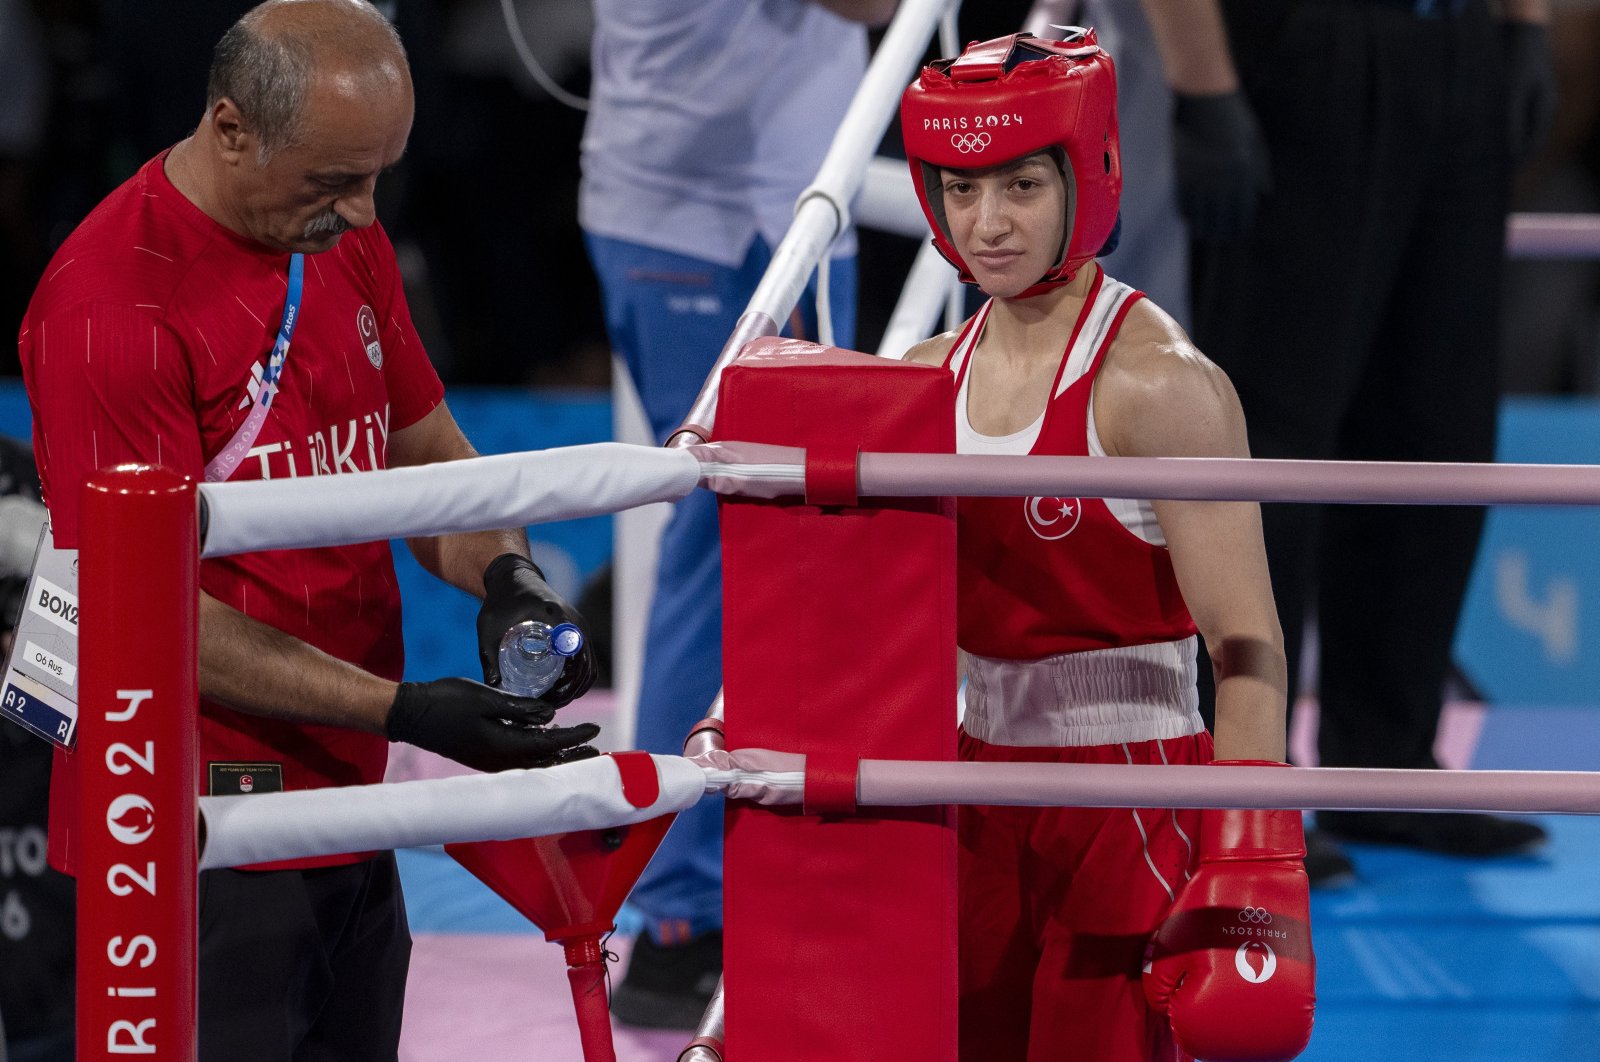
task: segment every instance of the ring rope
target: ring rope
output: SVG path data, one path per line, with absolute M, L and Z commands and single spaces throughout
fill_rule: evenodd
M 200 870 L 362 851 L 520 838 L 626 825 L 685 809 L 715 791 L 770 806 L 803 804 L 805 782 L 804 757 L 754 748 L 724 753 L 716 760 L 653 755 L 663 794 L 648 808 L 633 807 L 622 794 L 618 773 L 609 757 L 539 770 L 256 795 L 199 798 L 207 836 Z M 893 807 L 953 804 L 1082 807 L 1460 811 L 1571 815 L 1600 813 L 1600 772 L 1410 770 L 1318 767 L 1271 770 L 1239 766 L 989 763 L 859 760 L 856 787 L 861 807 Z M 742 762 L 761 763 L 764 769 L 744 769 Z
M 686 496 L 699 484 L 720 493 L 766 498 L 806 494 L 804 449 L 742 442 L 718 442 L 678 448 L 602 443 L 342 475 L 201 485 L 199 489 L 206 528 L 202 556 L 413 537 L 594 516 Z M 1076 457 L 861 453 L 856 466 L 860 496 L 1078 496 L 1159 499 L 1467 505 L 1600 505 L 1600 465 L 1349 462 L 1215 458 Z
M 1327 503 L 1506 505 L 1600 505 L 1600 465 L 1319 461 L 1230 458 L 1009 456 L 862 452 L 858 456 L 858 493 L 861 497 L 1052 496 Z M 802 448 L 739 442 L 717 442 L 688 447 L 702 460 L 702 485 L 719 493 L 765 498 L 805 494 L 805 452 Z
M 1600 214 L 1565 214 L 1541 213 L 1514 213 L 1508 221 L 1507 255 L 1512 258 L 1565 259 L 1600 259 Z

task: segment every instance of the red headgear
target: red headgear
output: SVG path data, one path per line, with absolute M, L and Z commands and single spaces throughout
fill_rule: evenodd
M 1005 163 L 1051 147 L 1063 152 L 1067 195 L 1066 228 L 1060 260 L 1023 297 L 1069 282 L 1079 268 L 1102 250 L 1116 225 L 1122 184 L 1114 67 L 1110 56 L 1099 47 L 1094 30 L 1073 30 L 1064 41 L 1051 41 L 1023 33 L 969 45 L 958 58 L 930 63 L 902 96 L 901 113 L 902 134 L 919 201 L 933 229 L 935 247 L 958 268 L 962 282 L 974 282 L 952 241 L 944 211 L 939 169 L 981 169 Z

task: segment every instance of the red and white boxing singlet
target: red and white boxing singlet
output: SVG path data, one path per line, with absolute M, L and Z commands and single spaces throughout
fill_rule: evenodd
M 959 757 L 966 761 L 1077 764 L 1196 764 L 1210 761 L 1213 746 L 1196 709 L 1194 623 L 1184 605 L 1158 523 L 1149 502 L 1074 498 L 963 498 L 958 501 L 958 641 L 969 659 Z M 1149 1008 L 1140 983 L 1144 946 L 1193 867 L 1198 811 L 964 806 L 958 809 L 960 944 L 960 1056 L 963 1062 L 1190 1062 L 1176 1047 L 1166 1019 Z M 1142 295 L 1097 271 L 1041 417 L 1021 432 L 1001 438 L 979 435 L 968 421 L 969 364 L 990 310 L 986 303 L 960 336 L 946 362 L 957 378 L 957 450 L 964 453 L 1102 456 L 1091 403 L 1094 380 L 1129 308 Z
M 1146 501 L 1035 497 L 1031 498 L 961 498 L 958 503 L 958 644 L 970 656 L 964 730 L 982 742 L 1015 746 L 1082 746 L 1183 737 L 1202 731 L 1195 690 L 1195 626 L 1183 601 L 1154 511 Z M 1128 310 L 1143 295 L 1097 270 L 1040 419 L 1022 431 L 1005 437 L 982 436 L 972 429 L 967 414 L 970 363 L 992 304 L 985 304 L 964 329 L 945 361 L 957 380 L 956 424 L 958 452 L 1104 456 L 1093 422 L 1092 394 L 1095 380 Z

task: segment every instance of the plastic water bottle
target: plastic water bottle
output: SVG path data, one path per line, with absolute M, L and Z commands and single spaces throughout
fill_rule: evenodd
M 510 627 L 503 636 L 499 647 L 500 687 L 506 692 L 525 697 L 540 697 L 551 688 L 562 674 L 567 659 L 580 651 L 583 644 L 583 633 L 574 625 L 566 622 L 552 626 L 536 620 L 524 620 Z

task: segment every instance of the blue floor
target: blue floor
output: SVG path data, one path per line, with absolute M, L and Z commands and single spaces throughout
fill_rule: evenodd
M 1381 1058 L 1476 1060 L 1600 1060 L 1600 820 L 1551 816 L 1543 821 L 1552 833 L 1550 849 L 1537 858 L 1474 862 L 1369 846 L 1350 846 L 1361 880 L 1350 888 L 1313 895 L 1313 919 L 1320 994 L 1315 1035 L 1306 1060 Z
M 1552 834 L 1549 848 L 1536 857 L 1498 860 L 1465 860 L 1371 846 L 1351 846 L 1359 880 L 1346 889 L 1313 893 L 1313 922 L 1318 959 L 1319 1003 L 1314 1041 L 1302 1058 L 1313 1062 L 1382 1059 L 1518 1062 L 1522 1060 L 1600 1061 L 1600 818 L 1553 816 L 1542 820 Z M 1504 708 L 1489 711 L 1472 766 L 1484 769 L 1600 769 L 1600 710 Z M 416 933 L 532 933 L 534 929 L 439 853 L 402 853 L 402 868 Z
M 1534 1060 L 1600 1061 L 1600 817 L 1550 816 L 1540 820 L 1552 834 L 1549 848 L 1536 857 L 1496 860 L 1465 860 L 1385 847 L 1351 845 L 1360 880 L 1348 889 L 1312 894 L 1320 995 L 1315 1035 L 1305 1060 L 1398 1059 L 1515 1062 Z M 1471 765 L 1477 770 L 1600 770 L 1600 709 L 1505 707 L 1488 711 Z

